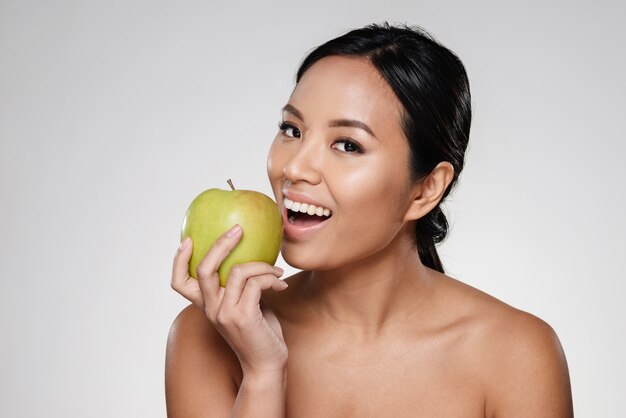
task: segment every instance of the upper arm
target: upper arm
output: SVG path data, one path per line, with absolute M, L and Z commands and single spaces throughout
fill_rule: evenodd
M 172 325 L 167 342 L 165 369 L 165 386 L 168 417 L 226 417 L 230 415 L 237 395 L 237 385 L 235 378 L 239 363 L 235 355 L 219 333 L 210 323 L 202 311 L 191 304 L 179 314 Z
M 548 324 L 529 314 L 519 313 L 504 327 L 499 330 L 500 338 L 494 340 L 490 355 L 489 391 L 486 406 L 486 417 L 530 417 L 563 418 L 573 417 L 573 411 L 569 375 L 565 356 L 556 333 Z

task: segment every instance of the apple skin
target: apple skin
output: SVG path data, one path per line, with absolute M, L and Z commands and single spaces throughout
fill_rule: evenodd
M 273 265 L 276 261 L 279 253 L 283 235 L 283 223 L 282 216 L 278 207 L 274 201 L 263 193 L 247 190 L 236 190 L 230 191 L 213 188 L 204 191 L 194 199 L 187 210 L 181 229 L 181 243 L 188 235 L 193 241 L 193 250 L 189 265 L 189 272 L 190 276 L 197 279 L 196 270 L 197 266 L 217 239 L 237 223 L 243 228 L 243 235 L 236 247 L 224 260 L 218 269 L 218 273 L 221 287 L 225 287 L 232 265 L 255 261 L 261 261 Z

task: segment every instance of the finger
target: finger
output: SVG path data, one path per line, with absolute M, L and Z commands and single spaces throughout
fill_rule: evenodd
M 174 259 L 172 270 L 171 287 L 185 298 L 201 308 L 203 308 L 203 301 L 201 292 L 197 281 L 189 276 L 189 261 L 191 257 L 193 245 L 191 238 L 187 237 L 181 242 Z
M 260 302 L 262 291 L 270 288 L 276 291 L 280 291 L 284 290 L 288 287 L 287 283 L 281 280 L 273 274 L 266 274 L 259 276 L 253 277 L 247 280 L 238 305 L 244 308 L 252 308 L 258 306 Z
M 219 278 L 217 271 L 222 262 L 235 247 L 242 236 L 242 229 L 240 225 L 236 225 L 219 237 L 212 246 L 205 257 L 198 265 L 196 270 L 201 293 L 205 302 L 216 309 L 219 305 L 220 295 L 224 293 L 220 291 Z
M 264 262 L 250 262 L 242 264 L 234 265 L 230 271 L 225 290 L 223 302 L 224 306 L 235 306 L 239 301 L 247 280 L 251 277 L 255 276 L 259 276 L 267 274 L 273 275 L 276 277 L 280 277 L 283 272 L 280 268 L 268 264 Z

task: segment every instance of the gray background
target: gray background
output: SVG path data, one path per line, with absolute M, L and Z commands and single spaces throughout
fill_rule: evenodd
M 166 339 L 171 322 L 186 301 L 169 288 L 171 265 L 185 208 L 201 190 L 226 186 L 225 180 L 232 177 L 237 187 L 271 193 L 265 170 L 266 155 L 300 60 L 310 48 L 351 28 L 385 20 L 422 25 L 463 59 L 470 77 L 475 113 L 466 167 L 457 190 L 447 205 L 452 234 L 439 251 L 450 274 L 550 323 L 559 334 L 568 358 L 577 417 L 626 417 L 624 297 L 624 186 L 626 37 L 623 3 L 616 1 L 451 1 L 387 1 L 371 4 L 337 1 L 251 3 L 192 1 L 0 1 L 0 417 L 165 417 L 163 366 Z

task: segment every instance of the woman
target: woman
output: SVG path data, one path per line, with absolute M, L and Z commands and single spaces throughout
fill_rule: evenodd
M 237 225 L 217 241 L 197 269 L 199 280 L 190 279 L 187 270 L 193 243 L 188 238 L 182 243 L 174 261 L 172 287 L 193 303 L 175 319 L 168 342 L 166 365 L 166 389 L 168 412 L 171 417 L 439 417 L 568 417 L 573 415 L 567 365 L 557 337 L 546 323 L 445 275 L 435 247 L 447 235 L 447 223 L 440 206 L 461 174 L 469 135 L 471 115 L 469 87 L 464 67 L 455 55 L 419 29 L 371 25 L 329 41 L 309 54 L 298 71 L 296 87 L 283 110 L 282 121 L 268 156 L 268 176 L 286 224 L 282 252 L 285 261 L 303 271 L 281 282 L 282 269 L 262 263 L 248 263 L 232 269 L 225 289 L 219 287 L 216 269 L 243 234 Z

